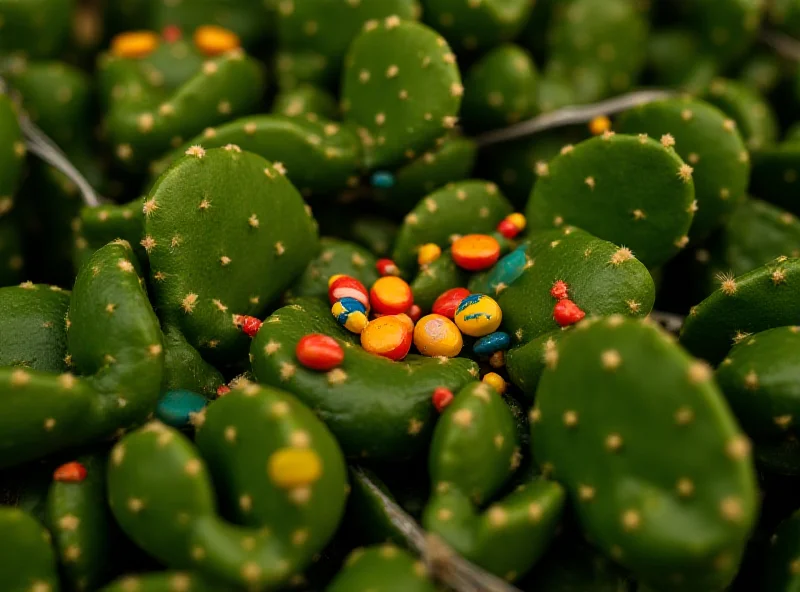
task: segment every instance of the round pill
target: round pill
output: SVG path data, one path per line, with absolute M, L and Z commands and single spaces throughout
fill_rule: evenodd
M 462 333 L 474 337 L 481 337 L 497 330 L 502 320 L 502 312 L 496 301 L 488 296 L 481 294 L 472 294 L 463 300 L 458 306 L 455 317 L 455 322 Z
M 432 357 L 442 356 L 447 357 L 454 357 L 459 354 L 463 346 L 463 339 L 461 333 L 453 321 L 443 315 L 431 314 L 423 317 L 419 320 L 414 329 L 414 345 L 421 354 Z
M 407 321 L 394 316 L 383 316 L 369 322 L 361 334 L 361 344 L 366 351 L 395 361 L 404 358 L 409 352 L 412 341 L 412 333 L 409 329 Z
M 295 353 L 298 360 L 302 365 L 308 368 L 319 371 L 328 371 L 340 365 L 344 359 L 344 351 L 338 342 L 334 339 L 328 336 L 320 334 L 310 334 L 301 338 L 296 347 Z
M 469 271 L 478 271 L 486 269 L 493 265 L 498 261 L 500 254 L 500 246 L 497 240 L 489 235 L 472 234 L 461 237 L 452 244 L 451 249 L 451 254 L 453 259 L 458 266 Z
M 457 309 L 462 300 L 470 295 L 470 291 L 465 288 L 453 288 L 441 294 L 435 301 L 432 308 L 432 312 L 453 319 Z
M 413 303 L 413 295 L 410 286 L 402 279 L 398 277 L 387 276 L 378 279 L 372 286 L 369 293 L 370 302 L 374 310 L 378 313 L 391 315 L 394 314 L 404 313 L 410 308 Z

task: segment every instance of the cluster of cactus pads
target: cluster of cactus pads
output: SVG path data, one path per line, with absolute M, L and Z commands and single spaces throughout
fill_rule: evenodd
M 678 592 L 796 592 L 800 587 L 800 156 L 800 0 L 693 0 L 689 2 L 596 0 L 0 0 L 0 592 L 231 592 L 283 590 L 345 592 Z M 661 90 L 604 103 L 634 89 Z

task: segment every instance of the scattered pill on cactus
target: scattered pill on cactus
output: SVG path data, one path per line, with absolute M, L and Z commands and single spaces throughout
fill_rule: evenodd
M 162 395 L 157 404 L 155 412 L 155 417 L 164 423 L 173 427 L 180 428 L 185 427 L 190 424 L 193 415 L 199 413 L 207 406 L 207 400 L 203 396 L 191 391 L 183 389 L 167 391 Z
M 561 280 L 557 280 L 553 285 L 550 291 L 551 296 L 557 300 L 568 298 L 568 287 L 566 283 Z
M 158 48 L 159 44 L 159 38 L 155 33 L 148 31 L 137 31 L 133 32 L 122 33 L 114 37 L 111 42 L 111 53 L 115 56 L 121 58 L 131 58 L 138 59 L 146 57 Z
M 447 406 L 453 401 L 454 396 L 451 390 L 444 387 L 437 387 L 434 391 L 432 397 L 432 402 L 434 406 L 439 413 L 442 413 Z
M 462 333 L 474 337 L 481 337 L 496 331 L 502 321 L 502 310 L 495 300 L 488 296 L 481 294 L 471 294 L 460 303 L 456 311 L 455 322 Z
M 336 281 L 340 278 L 344 277 L 348 277 L 343 274 L 335 274 L 331 276 L 330 276 L 328 280 L 328 287 L 330 288 L 333 284 Z
M 392 259 L 383 258 L 376 261 L 376 268 L 380 276 L 400 276 L 400 270 Z
M 334 303 L 332 307 L 331 311 L 337 322 L 350 332 L 358 334 L 362 332 L 368 323 L 368 319 L 365 306 L 356 299 L 346 297 Z
M 182 31 L 179 26 L 173 25 L 166 25 L 162 30 L 162 38 L 165 42 L 170 43 L 174 43 L 178 41 L 182 38 Z
M 441 247 L 434 243 L 428 243 L 419 247 L 417 261 L 420 266 L 428 265 L 439 259 L 442 253 Z
M 397 314 L 406 312 L 413 303 L 413 295 L 410 286 L 402 279 L 397 277 L 387 276 L 378 279 L 372 286 L 369 293 L 370 303 L 375 311 L 382 314 Z
M 457 357 L 463 346 L 463 338 L 458 328 L 452 320 L 444 316 L 436 314 L 430 314 L 421 318 L 414 328 L 414 345 L 422 355 L 433 357 Z
M 506 390 L 507 386 L 506 381 L 498 374 L 493 372 L 489 372 L 483 377 L 482 381 L 492 387 L 496 392 L 500 394 L 504 394 Z
M 415 322 L 407 313 L 401 313 L 394 316 L 402 321 L 406 326 L 409 331 L 413 332 L 415 326 Z
M 578 307 L 573 301 L 565 298 L 559 301 L 555 306 L 553 312 L 553 319 L 562 327 L 569 326 L 578 322 L 585 317 L 585 312 Z
M 446 317 L 450 319 L 454 319 L 458 307 L 461 302 L 470 295 L 470 291 L 465 288 L 453 288 L 441 294 L 434 302 L 432 308 L 432 312 Z
M 194 42 L 199 51 L 207 56 L 212 57 L 235 49 L 240 47 L 240 39 L 236 34 L 229 30 L 218 26 L 210 25 L 205 25 L 197 28 L 194 34 Z
M 503 236 L 508 239 L 512 239 L 518 235 L 520 231 L 514 224 L 507 219 L 505 219 L 498 223 L 496 230 Z
M 498 262 L 488 273 L 486 281 L 495 290 L 499 286 L 507 287 L 513 284 L 522 275 L 526 268 L 528 262 L 524 247 L 520 247 L 502 258 Z
M 349 276 L 339 275 L 334 281 L 330 283 L 328 292 L 329 300 L 331 304 L 344 298 L 352 298 L 360 302 L 368 312 L 370 307 L 369 294 L 366 288 L 361 282 L 354 278 Z
M 322 462 L 319 456 L 314 450 L 307 448 L 282 448 L 271 454 L 268 460 L 267 469 L 270 480 L 277 486 L 283 489 L 293 489 L 309 486 L 318 481 L 322 474 Z
M 414 304 L 408 309 L 405 314 L 409 316 L 413 323 L 418 322 L 422 315 L 421 309 L 418 305 Z
M 395 177 L 390 171 L 377 171 L 372 174 L 370 181 L 373 187 L 380 189 L 389 189 L 393 187 L 395 183 Z
M 510 347 L 511 341 L 510 334 L 503 332 L 497 331 L 482 337 L 474 343 L 473 348 L 474 353 L 481 356 L 490 356 L 497 352 L 506 350 Z
M 53 474 L 53 479 L 58 482 L 82 482 L 87 476 L 87 469 L 80 462 L 72 461 L 61 465 L 56 468 Z
M 257 334 L 263 322 L 259 319 L 255 317 L 244 315 L 237 315 L 234 321 L 236 325 L 240 327 L 245 334 L 252 338 Z
M 370 321 L 361 334 L 361 344 L 366 351 L 395 361 L 403 359 L 408 353 L 412 344 L 413 332 L 409 330 L 407 322 L 395 316 L 387 315 Z
M 461 237 L 454 242 L 451 247 L 451 254 L 453 259 L 458 266 L 469 271 L 480 271 L 488 268 L 495 264 L 499 258 L 501 249 L 497 240 L 489 235 L 472 234 Z
M 495 369 L 499 369 L 505 367 L 505 351 L 497 351 L 490 356 L 489 361 L 490 366 Z
M 589 126 L 589 130 L 592 135 L 598 136 L 603 134 L 611 129 L 611 120 L 606 116 L 602 115 L 596 117 L 590 121 Z
M 334 339 L 328 336 L 320 334 L 310 334 L 301 338 L 296 347 L 295 354 L 299 363 L 304 366 L 313 370 L 322 371 L 327 371 L 337 367 L 344 361 L 344 351 L 338 342 Z
M 225 384 L 221 385 L 216 389 L 216 393 L 217 397 L 221 397 L 231 392 L 231 388 Z

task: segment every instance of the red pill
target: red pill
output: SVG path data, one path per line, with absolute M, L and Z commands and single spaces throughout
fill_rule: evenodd
M 374 283 L 369 293 L 370 301 L 374 310 L 378 313 L 385 314 L 397 314 L 404 313 L 413 305 L 413 295 L 410 287 L 407 282 L 400 278 L 391 276 L 387 276 L 379 279 Z
M 496 229 L 501 234 L 506 238 L 511 239 L 515 238 L 520 232 L 520 230 L 514 223 L 507 219 L 503 219 L 498 225 Z
M 400 276 L 400 271 L 396 264 L 390 259 L 384 258 L 380 259 L 376 262 L 376 268 L 378 272 L 381 276 Z
M 81 482 L 87 477 L 87 469 L 80 462 L 73 461 L 64 464 L 55 469 L 53 476 L 54 480 L 60 482 Z
M 221 397 L 231 392 L 231 390 L 229 386 L 222 384 L 224 385 L 221 385 L 217 388 L 216 393 L 217 397 Z
M 420 318 L 422 313 L 421 309 L 418 305 L 414 304 L 408 310 L 405 314 L 409 316 L 413 323 L 416 323 Z
M 472 293 L 466 288 L 453 288 L 441 294 L 435 301 L 432 308 L 432 312 L 446 317 L 450 319 L 454 319 L 456 311 L 462 300 Z
M 434 406 L 439 413 L 443 412 L 446 407 L 451 403 L 454 397 L 453 393 L 448 389 L 443 387 L 439 387 L 434 390 L 432 397 L 432 401 Z
M 168 43 L 174 43 L 178 41 L 182 38 L 182 31 L 178 26 L 174 25 L 168 25 L 163 28 L 162 33 L 162 38 Z
M 496 263 L 500 256 L 500 246 L 497 240 L 490 235 L 473 234 L 464 236 L 455 241 L 451 247 L 451 254 L 453 259 L 458 266 L 469 271 L 478 271 L 486 269 L 490 267 Z
M 255 337 L 263 323 L 261 320 L 255 317 L 244 315 L 236 315 L 234 322 L 245 333 L 250 337 Z
M 320 334 L 309 334 L 300 339 L 296 347 L 295 353 L 298 360 L 303 366 L 314 370 L 323 371 L 327 371 L 337 367 L 344 361 L 344 352 L 342 348 L 336 340 L 328 336 Z
M 585 312 L 580 309 L 575 303 L 568 299 L 562 299 L 554 306 L 553 316 L 555 320 L 560 326 L 565 327 L 576 323 L 585 317 Z
M 557 300 L 568 298 L 568 287 L 566 283 L 561 280 L 557 280 L 554 284 L 550 291 L 551 296 Z
M 352 298 L 358 301 L 368 310 L 370 306 L 368 293 L 364 285 L 356 279 L 350 276 L 340 275 L 335 280 L 330 283 L 328 292 L 330 303 L 333 304 L 343 298 Z

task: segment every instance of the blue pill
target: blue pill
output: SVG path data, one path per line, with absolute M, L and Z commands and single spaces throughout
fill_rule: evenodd
M 164 423 L 172 427 L 181 428 L 186 426 L 190 423 L 192 415 L 199 413 L 205 408 L 208 402 L 206 398 L 198 394 L 188 390 L 171 390 L 162 395 L 157 404 L 155 414 L 158 419 Z
M 381 189 L 389 189 L 393 187 L 395 183 L 394 175 L 390 172 L 386 171 L 376 171 L 371 178 L 371 182 L 372 186 Z
M 489 356 L 498 351 L 506 350 L 510 347 L 511 341 L 509 334 L 498 331 L 485 336 L 476 341 L 473 346 L 473 350 L 475 354 L 483 356 Z

